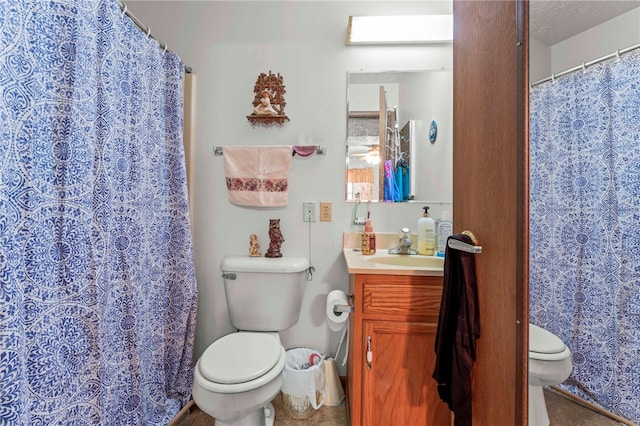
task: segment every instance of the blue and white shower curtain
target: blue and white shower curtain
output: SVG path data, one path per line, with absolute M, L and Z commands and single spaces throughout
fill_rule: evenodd
M 640 423 L 640 49 L 627 54 L 532 88 L 530 106 L 530 306 L 531 322 L 549 330 L 559 336 L 571 349 L 574 368 L 570 378 L 560 387 L 635 422 Z
M 123 14 L 114 0 L 0 1 L 0 425 L 166 425 L 190 398 L 196 295 L 182 137 L 182 89 L 183 65 L 175 54 L 165 53 Z

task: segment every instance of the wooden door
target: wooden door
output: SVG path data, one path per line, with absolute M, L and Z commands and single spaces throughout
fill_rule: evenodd
M 363 324 L 363 339 L 371 338 L 372 360 L 369 370 L 363 371 L 363 426 L 401 425 L 450 426 L 450 413 L 446 404 L 441 401 L 431 375 L 435 365 L 435 353 L 431 350 L 434 346 L 437 324 L 365 320 Z
M 481 332 L 472 379 L 474 425 L 527 425 L 528 311 L 528 177 L 527 113 L 528 97 L 526 68 L 528 47 L 528 5 L 526 1 L 480 1 L 454 0 L 453 86 L 454 96 L 454 184 L 454 232 L 472 230 L 484 251 L 476 256 Z

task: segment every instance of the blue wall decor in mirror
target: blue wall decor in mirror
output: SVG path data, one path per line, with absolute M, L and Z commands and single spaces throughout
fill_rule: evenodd
M 435 143 L 437 135 L 437 124 L 435 120 L 432 120 L 429 131 L 429 140 L 431 143 Z

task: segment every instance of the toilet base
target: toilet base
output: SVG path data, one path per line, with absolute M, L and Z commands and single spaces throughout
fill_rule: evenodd
M 529 426 L 549 426 L 550 422 L 544 397 L 543 387 L 539 386 L 533 386 L 529 385 L 528 389 L 529 409 Z
M 215 423 L 216 426 L 273 426 L 275 421 L 275 407 L 271 403 L 266 406 L 255 411 L 244 417 L 238 421 L 229 423 L 216 420 Z

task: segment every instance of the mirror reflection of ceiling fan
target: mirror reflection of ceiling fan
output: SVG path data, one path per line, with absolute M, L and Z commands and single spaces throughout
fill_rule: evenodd
M 365 145 L 355 146 L 349 147 L 349 151 L 351 156 L 358 157 L 364 157 L 364 160 L 371 164 L 378 164 L 380 161 L 379 144 L 372 144 L 370 145 Z
M 350 136 L 347 141 L 349 155 L 355 157 L 364 157 L 364 160 L 371 164 L 378 164 L 380 160 L 379 149 L 379 140 L 378 136 Z

